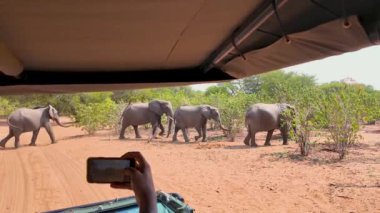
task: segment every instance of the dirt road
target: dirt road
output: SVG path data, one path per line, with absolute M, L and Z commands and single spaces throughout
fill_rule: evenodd
M 119 156 L 128 151 L 140 150 L 152 165 L 156 188 L 168 192 L 177 192 L 184 196 L 187 202 L 199 212 L 380 212 L 380 125 L 366 127 L 361 133 L 364 137 L 361 144 L 352 150 L 345 161 L 335 163 L 332 159 L 337 156 L 333 153 L 322 152 L 314 153 L 308 159 L 301 159 L 296 154 L 297 146 L 293 143 L 288 146 L 282 146 L 279 139 L 274 139 L 271 147 L 246 148 L 242 142 L 222 142 L 210 141 L 206 143 L 174 144 L 165 138 L 149 144 L 142 140 L 117 140 L 117 136 L 104 132 L 92 137 L 87 136 L 78 128 L 67 128 L 53 127 L 59 143 L 51 145 L 44 129 L 40 133 L 36 147 L 27 147 L 31 134 L 24 134 L 21 139 L 22 146 L 15 151 L 13 140 L 9 141 L 5 150 L 0 150 L 0 212 L 39 212 L 132 195 L 130 191 L 110 189 L 108 185 L 87 184 L 86 179 L 86 159 L 91 156 Z M 3 125 L 0 129 L 1 138 L 6 135 L 7 127 Z M 265 135 L 260 134 L 258 141 L 262 145 Z M 242 140 L 243 134 L 238 140 Z

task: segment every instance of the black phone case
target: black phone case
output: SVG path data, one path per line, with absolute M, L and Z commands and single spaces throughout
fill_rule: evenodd
M 121 160 L 122 158 L 114 157 L 89 157 L 87 160 L 87 173 L 86 175 L 88 184 L 89 183 L 122 183 L 124 182 L 98 182 L 91 179 L 90 174 L 90 161 L 93 160 L 99 160 L 97 159 L 104 160 Z M 135 159 L 131 158 L 124 158 L 125 159 L 130 161 L 130 167 L 136 168 L 135 167 Z

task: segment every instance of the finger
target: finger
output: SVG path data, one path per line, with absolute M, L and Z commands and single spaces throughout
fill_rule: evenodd
M 132 167 L 129 168 L 125 169 L 124 171 L 124 175 L 130 176 L 134 176 L 139 173 L 141 172 L 136 169 Z
M 127 189 L 132 190 L 131 183 L 111 183 L 110 186 L 111 188 L 120 189 Z
M 124 154 L 121 158 L 134 158 L 139 161 L 146 161 L 142 154 L 139 152 L 128 152 Z
M 142 156 L 140 152 L 128 152 L 126 153 L 122 156 L 120 157 L 123 159 L 133 159 L 137 162 L 136 163 L 135 167 L 139 169 L 142 172 L 145 167 L 145 160 Z
M 129 152 L 125 154 L 121 157 L 124 158 L 134 158 L 140 166 L 141 170 L 143 170 L 146 168 L 144 167 L 149 167 L 149 165 L 146 160 L 140 152 Z

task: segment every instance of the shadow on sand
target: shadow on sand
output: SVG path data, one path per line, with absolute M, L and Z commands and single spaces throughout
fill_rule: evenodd
M 0 147 L 0 152 L 3 151 L 7 151 L 16 150 L 22 148 L 22 149 L 27 148 L 42 147 L 50 146 L 51 145 L 55 145 L 53 144 L 37 144 L 33 146 L 31 146 L 28 144 L 20 144 L 18 148 L 17 149 L 13 146 L 9 146 L 4 148 L 2 147 Z M 8 141 L 7 145 L 9 143 Z
M 82 138 L 86 136 L 87 136 L 89 135 L 81 134 L 80 135 L 76 135 L 64 137 L 58 140 L 61 141 L 70 140 L 75 139 Z

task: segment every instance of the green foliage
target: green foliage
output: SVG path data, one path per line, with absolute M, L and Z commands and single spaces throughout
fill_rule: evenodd
M 303 90 L 316 87 L 315 81 L 314 77 L 305 75 L 300 75 L 292 72 L 288 73 L 281 71 L 277 71 L 264 74 L 246 79 L 243 79 L 243 85 L 244 91 L 253 92 L 258 95 L 258 97 L 262 102 L 269 103 L 293 103 L 303 94 L 302 92 Z M 253 89 L 249 90 L 247 85 L 254 85 Z
M 339 158 L 343 159 L 347 152 L 347 149 L 356 142 L 359 138 L 360 121 L 363 119 L 366 109 L 363 102 L 362 88 L 341 83 L 333 83 L 322 86 L 324 92 L 319 103 L 321 107 L 320 113 L 325 123 L 322 125 L 327 127 L 329 134 L 328 138 L 329 142 L 333 145 L 333 149 L 339 153 Z
M 257 102 L 256 96 L 254 94 L 248 95 L 242 93 L 232 96 L 226 95 L 222 95 L 218 96 L 218 102 L 213 105 L 218 107 L 221 115 L 221 119 L 223 126 L 229 130 L 229 134 L 228 136 L 230 141 L 234 141 L 237 134 L 239 134 L 243 129 L 245 125 L 245 114 L 248 106 Z
M 362 120 L 364 123 L 371 124 L 375 124 L 376 120 L 380 120 L 380 91 L 377 91 L 370 87 L 365 87 L 364 90 L 361 95 L 362 95 L 362 104 L 364 108 L 363 112 L 362 113 Z
M 320 91 L 316 88 L 308 88 L 303 90 L 303 94 L 299 96 L 299 97 L 295 102 L 295 107 L 294 122 L 288 123 L 288 125 L 294 127 L 290 129 L 290 134 L 295 140 L 299 145 L 301 155 L 305 156 L 309 155 L 312 145 L 316 142 L 311 140 L 312 132 L 317 129 L 319 125 L 318 117 L 314 116 L 319 111 L 318 104 L 320 95 Z M 289 112 L 287 112 L 289 117 Z
M 225 83 L 219 83 L 218 85 L 214 86 L 210 86 L 205 92 L 205 96 L 218 95 L 235 95 L 240 92 L 240 90 L 236 83 L 238 82 L 236 81 L 237 82 Z
M 11 112 L 15 110 L 15 108 L 16 108 L 14 104 L 8 100 L 4 98 L 0 98 L 0 115 L 5 116 L 9 115 Z
M 208 87 L 205 93 L 206 96 L 215 95 L 230 95 L 230 94 L 227 87 L 219 86 L 211 86 L 209 87 Z
M 115 125 L 115 121 L 118 117 L 117 106 L 110 98 L 107 98 L 101 102 L 97 103 L 90 103 L 84 104 L 80 103 L 76 108 L 76 115 L 75 117 L 77 122 L 77 126 L 81 126 L 84 130 L 90 134 L 92 134 L 99 130 L 103 129 L 107 127 L 112 127 Z
M 312 133 L 321 129 L 327 129 L 330 133 L 329 141 L 345 141 L 348 146 L 356 141 L 358 137 L 359 124 L 375 123 L 375 121 L 380 119 L 380 92 L 370 87 L 362 85 L 349 85 L 337 82 L 321 85 L 317 85 L 313 76 L 301 75 L 291 72 L 276 71 L 272 72 L 226 83 L 220 83 L 215 86 L 209 87 L 205 92 L 195 91 L 188 87 L 180 87 L 104 92 L 68 94 L 63 94 L 8 96 L 0 97 L 0 114 L 7 115 L 19 107 L 30 107 L 52 105 L 62 114 L 74 117 L 78 126 L 82 126 L 87 132 L 92 133 L 99 129 L 108 128 L 117 129 L 120 115 L 126 105 L 138 102 L 146 102 L 156 99 L 166 100 L 171 102 L 174 110 L 183 105 L 193 105 L 208 104 L 219 108 L 221 115 L 222 124 L 230 131 L 228 137 L 233 141 L 237 134 L 244 130 L 244 116 L 248 106 L 257 103 L 288 103 L 294 105 L 297 111 L 294 124 L 298 130 L 292 134 L 296 142 L 300 144 L 302 155 L 308 155 Z
M 249 94 L 257 93 L 261 91 L 261 87 L 263 82 L 262 79 L 261 75 L 256 75 L 258 76 L 254 76 L 246 78 L 236 82 L 235 84 L 238 85 L 238 86 L 244 93 Z

